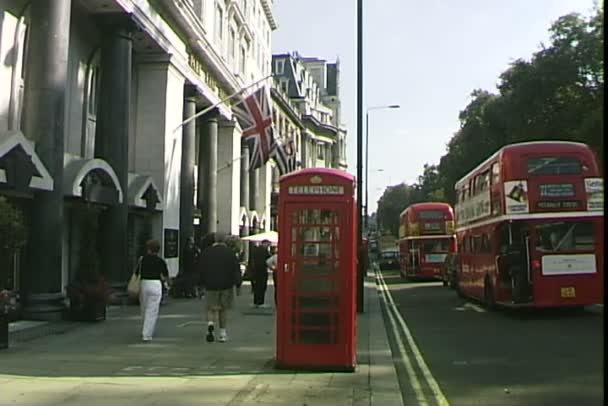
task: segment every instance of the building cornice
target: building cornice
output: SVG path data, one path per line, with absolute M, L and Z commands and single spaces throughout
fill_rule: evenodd
M 153 39 L 165 53 L 171 56 L 170 61 L 187 80 L 198 88 L 201 93 L 210 103 L 214 104 L 220 101 L 219 95 L 206 83 L 204 79 L 193 70 L 189 64 L 189 53 L 186 45 L 177 35 L 174 31 L 154 9 L 150 7 L 149 2 L 142 0 L 115 0 L 118 5 L 126 12 L 131 15 L 133 21 Z M 231 117 L 232 113 L 228 107 L 221 105 L 218 108 L 223 116 L 227 118 Z M 213 65 L 209 64 L 214 74 L 219 75 L 218 81 L 223 77 L 215 70 L 213 70 Z M 229 92 L 234 88 L 230 87 L 224 91 Z
M 320 130 L 320 132 L 331 133 L 332 136 L 336 136 L 338 133 L 338 128 L 331 125 L 325 124 L 321 122 L 315 117 L 311 115 L 304 115 L 302 118 L 303 123 L 310 129 L 311 125 L 313 126 L 315 130 Z M 318 131 L 314 131 L 315 133 Z
M 196 16 L 189 2 L 182 0 L 173 0 L 175 1 L 162 2 L 175 19 L 180 28 L 186 35 L 190 46 L 196 53 L 200 57 L 209 64 L 212 72 L 216 75 L 216 79 L 225 86 L 228 93 L 233 93 L 242 87 L 230 68 L 207 38 L 207 35 L 200 21 Z
M 273 31 L 277 29 L 277 25 L 274 19 L 272 12 L 271 7 L 268 0 L 260 0 L 265 14 L 269 22 L 270 27 Z
M 305 128 L 300 117 L 298 114 L 290 104 L 276 88 L 271 88 L 271 96 L 275 103 L 279 104 L 283 111 L 285 111 L 287 114 L 300 129 Z

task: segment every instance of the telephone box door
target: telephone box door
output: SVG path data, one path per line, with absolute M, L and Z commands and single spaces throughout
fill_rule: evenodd
M 347 257 L 354 255 L 349 245 L 352 238 L 352 227 L 347 204 L 338 202 L 312 205 L 295 203 L 286 204 L 281 225 L 280 259 L 278 280 L 279 290 L 277 338 L 277 362 L 279 366 L 326 367 L 349 370 L 354 369 L 355 350 L 354 345 L 354 280 Z

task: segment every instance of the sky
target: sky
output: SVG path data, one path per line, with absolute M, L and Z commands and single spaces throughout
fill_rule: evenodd
M 399 104 L 400 109 L 376 109 L 369 111 L 369 214 L 375 212 L 378 200 L 387 186 L 405 182 L 412 185 L 422 173 L 424 164 L 437 164 L 446 151 L 447 144 L 460 125 L 458 115 L 471 100 L 470 93 L 479 88 L 495 93 L 500 74 L 508 68 L 510 63 L 518 59 L 530 59 L 533 53 L 539 50 L 541 43 L 550 44 L 548 29 L 560 16 L 573 12 L 586 16 L 591 15 L 595 0 L 364 0 L 363 21 L 364 31 L 363 54 L 363 114 L 371 107 Z M 275 0 L 273 11 L 278 27 L 272 34 L 272 53 L 298 52 L 302 56 L 323 58 L 333 63 L 339 57 L 341 70 L 340 95 L 342 106 L 342 123 L 347 130 L 347 151 L 348 173 L 357 174 L 357 0 Z

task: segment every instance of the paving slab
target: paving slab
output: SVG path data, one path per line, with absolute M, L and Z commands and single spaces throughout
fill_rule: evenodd
M 273 308 L 253 309 L 250 305 L 252 299 L 247 286 L 237 299 L 235 308 L 229 316 L 228 329 L 230 340 L 226 343 L 206 343 L 205 338 L 204 301 L 193 299 L 170 299 L 161 308 L 156 337 L 150 344 L 139 341 L 141 325 L 138 306 L 115 306 L 108 308 L 107 321 L 95 323 L 50 322 L 46 323 L 21 323 L 21 327 L 11 329 L 9 349 L 0 351 L 0 405 L 133 405 L 208 405 L 212 406 L 259 405 L 357 405 L 401 405 L 401 397 L 374 280 L 369 277 L 366 283 L 366 312 L 357 316 L 357 366 L 354 372 L 321 372 L 278 370 L 274 368 L 275 338 L 275 321 Z M 266 298 L 273 298 L 270 288 Z M 39 332 L 27 335 L 27 330 Z

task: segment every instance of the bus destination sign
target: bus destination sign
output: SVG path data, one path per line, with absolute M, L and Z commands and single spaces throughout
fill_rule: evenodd
M 575 197 L 575 191 L 574 184 L 570 183 L 564 183 L 560 184 L 540 184 L 540 197 Z
M 344 194 L 344 187 L 335 185 L 300 185 L 296 186 L 289 186 L 288 191 L 289 195 L 340 195 Z
M 538 201 L 537 204 L 538 209 L 552 210 L 567 209 L 578 209 L 582 206 L 579 201 Z

